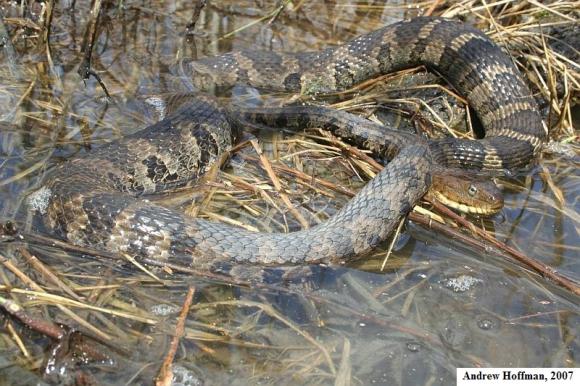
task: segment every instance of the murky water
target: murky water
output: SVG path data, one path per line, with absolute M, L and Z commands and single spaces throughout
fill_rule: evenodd
M 47 243 L 3 242 L 0 246 L 0 296 L 12 299 L 37 318 L 58 322 L 98 338 L 101 357 L 77 352 L 23 328 L 16 320 L 6 317 L 0 345 L 0 376 L 12 383 L 35 383 L 44 372 L 46 382 L 69 382 L 82 376 L 110 384 L 151 383 L 165 357 L 187 289 L 195 286 L 194 299 L 174 361 L 175 384 L 452 384 L 457 367 L 495 366 L 499 367 L 578 366 L 578 298 L 490 248 L 483 250 L 411 223 L 403 231 L 382 273 L 380 268 L 388 246 L 352 267 L 317 267 L 291 270 L 269 269 L 262 273 L 263 282 L 248 286 L 201 274 L 183 275 L 154 270 L 163 282 L 136 270 L 87 253 L 73 253 Z M 68 11 L 64 1 L 54 9 L 49 48 L 40 42 L 47 13 L 42 3 L 32 3 L 24 19 L 18 3 L 6 3 L 2 9 L 19 55 L 16 64 L 0 68 L 0 220 L 14 220 L 21 231 L 32 234 L 40 231 L 23 206 L 26 194 L 38 186 L 46 169 L 66 158 L 149 124 L 138 100 L 144 95 L 176 90 L 159 76 L 178 58 L 212 55 L 240 48 L 295 51 L 314 50 L 343 41 L 405 17 L 418 15 L 417 7 L 384 6 L 383 2 L 309 1 L 209 1 L 193 28 L 188 28 L 193 12 L 190 2 L 131 1 L 104 3 L 92 63 L 114 100 L 108 103 L 94 77 L 83 83 L 77 73 L 90 4 L 79 0 L 74 11 Z M 579 175 L 577 145 L 563 144 L 556 155 L 546 153 L 542 161 L 527 174 L 503 180 L 507 204 L 500 215 L 481 222 L 496 238 L 578 281 Z M 324 186 L 279 173 L 291 201 L 308 224 L 326 220 L 369 177 L 355 160 L 344 155 L 317 131 L 289 138 L 271 133 L 259 139 L 274 165 L 283 165 L 330 182 Z M 259 186 L 271 184 L 250 146 L 233 158 L 230 167 L 220 173 L 200 197 L 194 188 L 164 202 L 219 221 L 223 216 L 259 230 L 284 231 L 300 228 L 300 219 L 279 205 L 240 188 L 239 180 Z M 41 259 L 75 295 L 67 293 L 26 258 L 26 251 Z M 76 305 L 48 298 L 5 263 L 9 261 L 50 294 L 78 300 Z M 406 126 L 392 103 L 376 112 L 376 116 Z M 256 97 L 252 90 L 236 90 L 237 96 Z M 463 115 L 448 114 L 447 120 L 464 120 Z M 433 76 L 415 75 L 426 84 Z

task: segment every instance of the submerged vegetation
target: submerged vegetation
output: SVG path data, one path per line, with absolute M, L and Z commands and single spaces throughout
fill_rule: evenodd
M 0 10 L 0 101 L 0 319 L 0 378 L 11 384 L 49 383 L 82 384 L 174 383 L 179 384 L 448 384 L 455 379 L 455 367 L 531 367 L 538 366 L 577 367 L 579 310 L 578 199 L 580 191 L 578 126 L 580 78 L 579 1 L 424 1 L 405 4 L 377 1 L 165 1 L 112 0 L 42 1 L 20 0 L 2 3 Z M 181 90 L 177 81 L 161 76 L 179 58 L 212 55 L 240 48 L 298 51 L 322 49 L 406 17 L 428 14 L 461 19 L 479 27 L 508 52 L 527 79 L 539 103 L 550 137 L 539 163 L 527 173 L 498 180 L 506 193 L 506 208 L 494 219 L 463 218 L 433 202 L 425 201 L 402 223 L 392 241 L 350 266 L 270 269 L 231 267 L 233 272 L 201 272 L 192 267 L 170 266 L 73 246 L 43 234 L 26 208 L 26 198 L 54 164 L 154 122 L 141 103 L 143 96 Z M 258 231 L 289 232 L 325 221 L 382 167 L 367 150 L 354 148 L 324 131 L 314 130 L 298 134 L 261 133 L 259 138 L 248 135 L 221 164 L 196 185 L 155 199 L 190 214 Z M 436 74 L 417 68 L 383 76 L 336 95 L 316 100 L 406 130 L 418 130 L 432 136 L 473 136 L 471 114 L 464 101 Z M 283 104 L 301 95 L 259 95 L 253 90 L 236 90 L 236 98 L 262 98 L 273 104 Z

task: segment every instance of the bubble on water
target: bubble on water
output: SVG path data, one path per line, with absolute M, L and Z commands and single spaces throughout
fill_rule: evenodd
M 422 347 L 420 343 L 416 342 L 408 342 L 407 345 L 406 344 L 408 350 L 412 352 L 418 352 L 420 351 Z
M 194 372 L 184 367 L 179 365 L 175 365 L 172 370 L 173 370 L 173 377 L 171 383 L 172 386 L 202 386 L 203 382 Z
M 493 320 L 487 318 L 483 318 L 483 319 L 478 320 L 477 324 L 480 329 L 485 330 L 490 330 L 496 327 L 496 322 Z
M 158 116 L 158 119 L 161 120 L 165 118 L 166 112 L 166 102 L 161 97 L 155 96 L 151 96 L 145 99 L 145 103 L 153 107 Z
M 168 315 L 177 313 L 179 311 L 179 307 L 172 305 L 162 304 L 158 304 L 150 307 L 150 312 L 155 315 L 160 316 L 166 316 Z
M 455 278 L 450 278 L 444 281 L 443 283 L 446 287 L 451 289 L 455 292 L 465 292 L 471 289 L 475 285 L 479 283 L 484 282 L 482 280 L 468 275 L 461 275 Z
M 575 158 L 576 154 L 574 147 L 571 143 L 561 143 L 557 141 L 551 141 L 543 145 L 543 150 L 547 151 L 547 152 L 567 157 L 571 160 Z
M 52 191 L 47 187 L 43 187 L 29 195 L 27 201 L 29 206 L 31 210 L 39 212 L 41 214 L 45 214 L 50 201 L 52 195 Z

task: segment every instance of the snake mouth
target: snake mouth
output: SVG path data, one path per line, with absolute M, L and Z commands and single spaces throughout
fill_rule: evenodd
M 500 211 L 503 206 L 502 203 L 495 205 L 490 204 L 488 205 L 478 204 L 480 205 L 470 205 L 453 200 L 447 197 L 445 194 L 438 191 L 433 191 L 429 193 L 431 193 L 435 199 L 443 204 L 448 207 L 454 209 L 463 213 L 476 215 L 483 216 L 492 216 L 496 214 Z
M 433 198 L 450 208 L 454 209 L 463 213 L 484 216 L 491 216 L 499 212 L 503 206 L 503 196 L 500 190 L 493 181 L 485 177 L 469 173 L 463 170 L 445 169 L 437 171 L 433 176 L 431 188 L 429 192 Z

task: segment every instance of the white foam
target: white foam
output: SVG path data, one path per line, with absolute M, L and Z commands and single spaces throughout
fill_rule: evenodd
M 156 96 L 152 96 L 145 99 L 145 102 L 154 108 L 158 116 L 158 120 L 163 120 L 165 118 L 166 112 L 166 106 L 167 108 L 165 101 L 161 98 Z
M 455 292 L 465 292 L 471 289 L 475 285 L 479 283 L 484 282 L 482 280 L 468 275 L 462 275 L 455 278 L 451 278 L 444 281 L 444 285 L 448 288 L 452 289 Z
M 153 314 L 157 316 L 167 316 L 172 314 L 176 314 L 180 310 L 179 307 L 171 305 L 163 304 L 157 304 L 150 307 L 149 311 Z
M 29 195 L 27 202 L 30 208 L 34 211 L 38 211 L 39 213 L 44 215 L 49 204 L 52 193 L 50 189 L 45 186 Z

